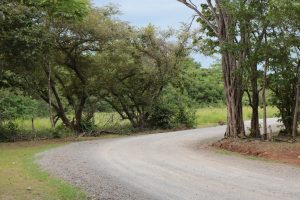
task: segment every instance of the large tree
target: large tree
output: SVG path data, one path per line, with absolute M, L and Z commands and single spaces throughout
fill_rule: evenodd
M 268 2 L 263 0 L 258 2 L 257 1 L 253 1 L 247 4 L 244 9 L 238 10 L 237 15 L 240 19 L 244 21 L 244 26 L 246 26 L 250 33 L 247 47 L 246 58 L 243 69 L 244 79 L 244 89 L 249 99 L 249 104 L 252 109 L 250 136 L 260 138 L 259 115 L 258 110 L 260 101 L 259 97 L 259 93 L 263 87 L 259 88 L 259 84 L 262 74 L 258 69 L 260 64 L 261 65 L 266 61 L 265 46 L 265 41 L 267 29 L 269 28 L 269 22 L 267 19 L 269 8 Z
M 185 43 L 186 39 L 183 38 L 181 42 L 176 43 L 170 41 L 171 32 L 165 32 L 161 34 L 152 26 L 148 26 L 139 30 L 133 30 L 127 31 L 127 36 L 124 36 L 123 40 L 117 40 L 109 45 L 111 46 L 109 51 L 98 54 L 99 62 L 105 63 L 106 67 L 97 69 L 99 70 L 96 72 L 104 75 L 96 78 L 96 88 L 102 91 L 100 97 L 104 98 L 120 115 L 124 119 L 129 120 L 134 128 L 141 129 L 153 127 L 151 120 L 151 115 L 155 106 L 158 102 L 165 87 L 169 85 L 172 80 L 178 75 L 180 62 L 186 57 Z
M 1 66 L 5 71 L 9 71 L 11 75 L 9 81 L 14 85 L 33 95 L 38 96 L 50 104 L 55 116 L 56 122 L 59 118 L 65 126 L 79 133 L 83 131 L 84 126 L 83 122 L 91 119 L 93 114 L 90 109 L 86 109 L 94 91 L 89 85 L 89 81 L 93 77 L 95 68 L 100 67 L 94 60 L 94 56 L 96 52 L 103 51 L 109 47 L 108 43 L 114 39 L 122 31 L 118 29 L 122 23 L 112 20 L 111 15 L 115 14 L 115 10 L 111 8 L 99 9 L 89 9 L 89 6 L 82 1 L 74 1 L 70 0 L 64 4 L 54 4 L 54 6 L 46 1 L 22 4 L 18 1 L 12 2 L 4 2 L 1 6 L 1 10 L 5 17 L 1 22 L 1 48 Z M 69 2 L 71 6 L 65 7 Z
M 268 32 L 268 48 L 270 60 L 270 90 L 272 90 L 273 104 L 278 107 L 280 113 L 280 117 L 284 125 L 286 134 L 289 136 L 294 137 L 297 135 L 297 131 L 299 119 L 299 113 L 300 71 L 300 27 L 300 6 L 299 1 L 295 0 L 270 0 L 271 8 L 268 18 L 271 23 L 271 28 Z
M 200 6 L 198 6 L 191 1 L 183 0 L 177 0 L 194 11 L 197 18 L 197 21 L 201 23 L 202 32 L 206 33 L 205 37 L 210 39 L 210 44 L 213 44 L 221 54 L 222 58 L 222 65 L 227 107 L 227 124 L 226 137 L 235 137 L 246 134 L 244 126 L 242 104 L 243 88 L 241 72 L 247 53 L 247 49 L 249 41 L 249 28 L 247 25 L 248 22 L 244 20 L 240 20 L 235 14 L 236 10 L 240 10 L 245 8 L 245 4 L 240 1 L 235 2 L 215 0 L 214 2 L 208 0 Z

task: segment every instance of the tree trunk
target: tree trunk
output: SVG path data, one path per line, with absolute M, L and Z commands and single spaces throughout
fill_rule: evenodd
M 48 62 L 48 87 L 49 103 L 48 101 L 49 109 L 49 115 L 52 129 L 53 127 L 54 129 L 54 123 L 52 111 L 52 104 L 51 89 L 51 77 L 52 71 L 50 62 Z
M 259 119 L 258 104 L 258 100 L 256 106 L 253 102 L 252 112 L 251 123 L 251 137 L 258 138 L 260 138 L 260 132 Z
M 243 94 L 241 84 L 241 78 L 236 73 L 236 61 L 234 57 L 228 53 L 222 56 L 222 65 L 223 71 L 224 85 L 226 93 L 227 111 L 227 129 L 225 135 L 225 137 L 234 137 L 243 136 L 245 135 L 245 131 L 243 117 L 242 102 L 242 98 Z
M 266 99 L 266 84 L 268 63 L 268 61 L 267 59 L 264 67 L 263 85 L 262 96 L 263 112 L 263 134 L 265 138 L 267 135 L 267 116 Z M 270 137 L 267 138 L 270 139 Z
M 299 105 L 299 101 L 300 87 L 300 62 L 299 60 L 297 75 L 298 80 L 297 81 L 296 91 L 295 104 L 293 119 L 292 132 L 292 137 L 295 138 L 296 138 L 297 134 L 298 124 Z
M 81 98 L 80 103 L 78 106 L 77 110 L 75 110 L 75 123 L 73 125 L 74 129 L 73 129 L 76 133 L 77 134 L 83 133 L 84 129 L 82 122 L 82 118 L 84 106 L 86 102 L 87 97 L 84 94 Z
M 250 136 L 255 138 L 259 138 L 260 136 L 259 117 L 259 113 L 258 109 L 259 105 L 259 93 L 257 83 L 257 64 L 255 63 L 252 67 L 251 87 L 252 89 L 252 97 L 251 106 L 252 110 L 251 125 L 251 131 Z
M 34 117 L 31 118 L 32 131 L 34 134 L 34 140 L 38 139 L 37 138 L 37 134 L 35 130 L 34 119 Z
M 32 116 L 31 120 L 32 128 L 32 132 L 36 132 L 35 131 L 34 118 Z

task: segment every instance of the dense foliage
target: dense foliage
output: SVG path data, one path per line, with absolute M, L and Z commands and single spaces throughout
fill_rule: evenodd
M 16 119 L 21 118 L 25 119 L 39 117 L 44 117 L 48 115 L 47 108 L 47 106 L 42 102 L 32 98 L 24 95 L 20 92 L 12 92 L 8 90 L 0 90 L 0 121 L 7 121 Z
M 221 105 L 222 107 L 225 103 L 224 85 L 221 71 L 221 67 L 219 64 L 215 64 L 208 68 L 204 68 L 199 64 L 191 60 L 187 60 L 183 65 L 181 76 L 182 80 L 176 83 L 181 83 L 187 92 L 188 96 L 195 101 L 196 105 L 201 107 L 210 106 L 216 106 Z
M 116 112 L 125 120 L 129 120 L 134 129 L 189 127 L 193 127 L 195 118 L 192 104 L 202 105 L 219 103 L 223 101 L 223 94 L 219 75 L 215 76 L 215 72 L 219 74 L 219 68 L 206 69 L 202 68 L 189 57 L 188 40 L 189 35 L 184 27 L 182 32 L 175 32 L 171 30 L 161 31 L 152 26 L 137 29 L 115 18 L 118 10 L 113 7 L 94 8 L 86 1 L 69 0 L 63 3 L 59 2 L 55 3 L 48 1 L 2 1 L 0 5 L 1 15 L 0 23 L 1 27 L 0 51 L 1 63 L 1 87 L 23 91 L 16 93 L 10 93 L 4 89 L 1 101 L 1 114 L 3 121 L 7 121 L 18 118 L 31 118 L 47 114 L 51 121 L 53 127 L 61 123 L 67 128 L 78 133 L 95 130 L 93 123 L 95 112 L 108 111 Z M 25 94 L 40 100 L 35 100 L 24 96 Z M 173 95 L 180 97 L 174 102 Z M 44 106 L 41 113 L 39 106 Z
M 300 5 L 298 0 L 244 1 L 245 0 L 228 1 L 212 1 L 208 0 L 203 2 L 194 3 L 191 1 L 177 0 L 195 12 L 195 17 L 201 28 L 195 33 L 194 42 L 196 49 L 206 54 L 220 53 L 222 60 L 222 72 L 224 80 L 226 103 L 228 110 L 227 130 L 225 134 L 229 137 L 245 137 L 245 131 L 242 113 L 243 96 L 248 98 L 248 103 L 252 108 L 251 131 L 251 136 L 256 137 L 261 137 L 260 130 L 258 108 L 261 104 L 264 109 L 263 133 L 267 135 L 266 112 L 266 99 L 267 91 L 272 91 L 272 105 L 278 107 L 280 117 L 283 122 L 287 135 L 295 137 L 297 132 L 299 111 L 300 77 L 299 44 Z

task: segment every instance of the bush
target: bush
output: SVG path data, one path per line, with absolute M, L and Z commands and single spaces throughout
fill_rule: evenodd
M 32 130 L 21 130 L 17 124 L 10 121 L 9 122 L 3 123 L 0 127 L 0 142 L 10 142 L 23 141 L 27 141 L 37 139 L 37 140 L 44 139 L 52 139 L 63 138 L 74 135 L 71 132 L 62 125 L 57 126 L 53 129 L 45 128 L 45 129 L 33 132 Z
M 92 132 L 96 130 L 97 130 L 97 126 L 95 124 L 94 120 L 92 119 L 88 120 L 82 120 L 80 125 L 84 133 L 85 132 Z
M 156 128 L 161 128 L 165 129 L 172 128 L 177 128 L 181 127 L 192 128 L 195 126 L 195 119 L 196 121 L 195 110 L 193 107 L 194 103 L 188 96 L 185 92 L 181 92 L 180 90 L 170 86 L 164 90 L 159 102 L 155 104 L 151 113 L 150 120 L 151 125 Z
M 25 95 L 18 91 L 13 92 L 8 90 L 2 89 L 0 91 L 0 119 L 2 122 L 7 120 L 22 119 L 20 118 L 27 119 L 38 116 L 46 116 L 48 111 L 45 103 L 34 99 L 30 97 Z
M 58 125 L 54 128 L 49 129 L 49 131 L 47 131 L 51 134 L 45 135 L 47 134 L 38 133 L 38 137 L 46 137 L 55 139 L 64 138 L 71 136 L 72 136 L 75 134 L 72 132 L 62 124 L 61 124 L 59 125 Z
M 21 134 L 19 127 L 14 123 L 9 121 L 10 122 L 5 123 L 0 126 L 0 142 L 15 142 L 13 141 L 19 140 L 19 138 Z

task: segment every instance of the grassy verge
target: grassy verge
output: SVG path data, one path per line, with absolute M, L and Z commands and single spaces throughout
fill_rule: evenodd
M 216 149 L 215 152 L 221 155 L 230 156 L 237 156 L 242 157 L 246 159 L 253 160 L 257 160 L 269 162 L 276 162 L 277 164 L 277 161 L 272 161 L 265 158 L 251 155 L 239 154 L 241 153 L 233 152 L 228 150 L 222 149 Z
M 36 199 L 47 200 L 79 200 L 86 199 L 85 194 L 78 189 L 62 181 L 50 176 L 46 172 L 42 172 L 34 162 L 35 154 L 60 145 L 66 144 L 66 142 L 56 141 L 49 141 L 45 142 L 25 142 L 9 144 L 0 144 L 0 200 L 32 200 Z

